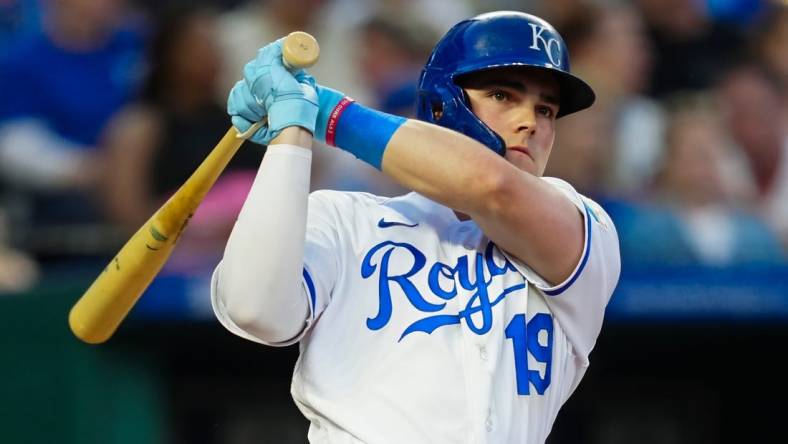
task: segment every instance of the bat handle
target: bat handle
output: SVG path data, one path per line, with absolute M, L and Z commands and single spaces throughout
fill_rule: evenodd
M 283 60 L 284 64 L 290 69 L 298 69 L 310 67 L 315 64 L 319 56 L 319 46 L 315 38 L 306 32 L 300 31 L 295 31 L 286 36 L 282 46 Z
M 260 121 L 255 123 L 251 126 L 246 131 L 242 132 L 238 131 L 236 127 L 236 132 L 237 132 L 235 137 L 238 139 L 246 139 L 250 137 L 258 130 L 267 123 L 267 116 Z

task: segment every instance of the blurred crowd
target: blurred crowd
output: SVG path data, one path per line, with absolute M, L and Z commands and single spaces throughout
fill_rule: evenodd
M 788 2 L 781 0 L 216 0 L 208 1 L 140 0 L 0 0 L 0 293 L 28 289 L 49 271 L 104 261 L 183 183 L 230 126 L 225 111 L 226 95 L 260 46 L 297 29 L 312 33 L 321 44 L 321 60 L 310 71 L 320 82 L 344 91 L 366 105 L 405 116 L 413 116 L 418 75 L 436 40 L 455 22 L 483 11 L 514 8 L 542 16 L 555 25 L 569 46 L 573 71 L 592 85 L 599 97 L 591 110 L 561 119 L 547 175 L 565 178 L 581 192 L 598 200 L 611 214 L 619 231 L 625 266 L 665 265 L 746 266 L 784 263 L 788 249 Z M 168 266 L 174 272 L 205 274 L 215 265 L 266 149 L 245 143 L 194 216 Z M 311 187 L 366 191 L 393 196 L 405 191 L 378 172 L 343 152 L 317 145 Z

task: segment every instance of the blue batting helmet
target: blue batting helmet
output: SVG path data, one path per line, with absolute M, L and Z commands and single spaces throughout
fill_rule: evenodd
M 547 22 L 535 16 L 520 12 L 503 11 L 483 14 L 461 22 L 452 27 L 435 47 L 420 76 L 417 109 L 417 118 L 455 130 L 475 139 L 502 155 L 506 148 L 502 139 L 472 113 L 469 107 L 467 98 L 461 87 L 455 83 L 458 76 L 487 69 L 512 66 L 527 66 L 543 69 L 553 74 L 560 87 L 559 110 L 557 118 L 590 107 L 595 99 L 595 94 L 589 85 L 569 72 L 569 58 L 566 46 L 558 32 Z

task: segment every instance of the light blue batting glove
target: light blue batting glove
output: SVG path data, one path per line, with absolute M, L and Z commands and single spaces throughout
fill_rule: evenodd
M 232 123 L 239 133 L 244 133 L 248 131 L 254 123 L 261 121 L 267 116 L 267 111 L 264 106 L 258 103 L 252 95 L 245 81 L 242 80 L 237 82 L 230 92 L 228 98 L 227 111 L 231 118 Z M 258 143 L 264 143 L 260 140 L 267 139 L 268 126 L 264 125 L 248 138 Z
M 267 123 L 248 138 L 254 142 L 267 145 L 285 128 L 291 126 L 299 126 L 313 133 L 319 108 L 314 79 L 301 69 L 290 71 L 284 66 L 282 59 L 282 44 L 283 38 L 261 48 L 254 60 L 246 64 L 244 71 L 244 80 L 237 83 L 231 91 L 228 100 L 228 112 L 232 117 L 232 123 L 241 132 L 246 132 L 253 124 L 267 117 Z

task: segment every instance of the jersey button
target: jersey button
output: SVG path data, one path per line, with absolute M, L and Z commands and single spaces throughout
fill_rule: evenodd
M 485 346 L 481 346 L 480 348 L 479 346 L 479 352 L 481 359 L 486 361 L 488 358 L 488 354 L 487 350 Z
M 491 419 L 491 418 L 488 417 L 485 422 L 485 425 L 487 432 L 492 432 L 493 428 L 493 423 Z

